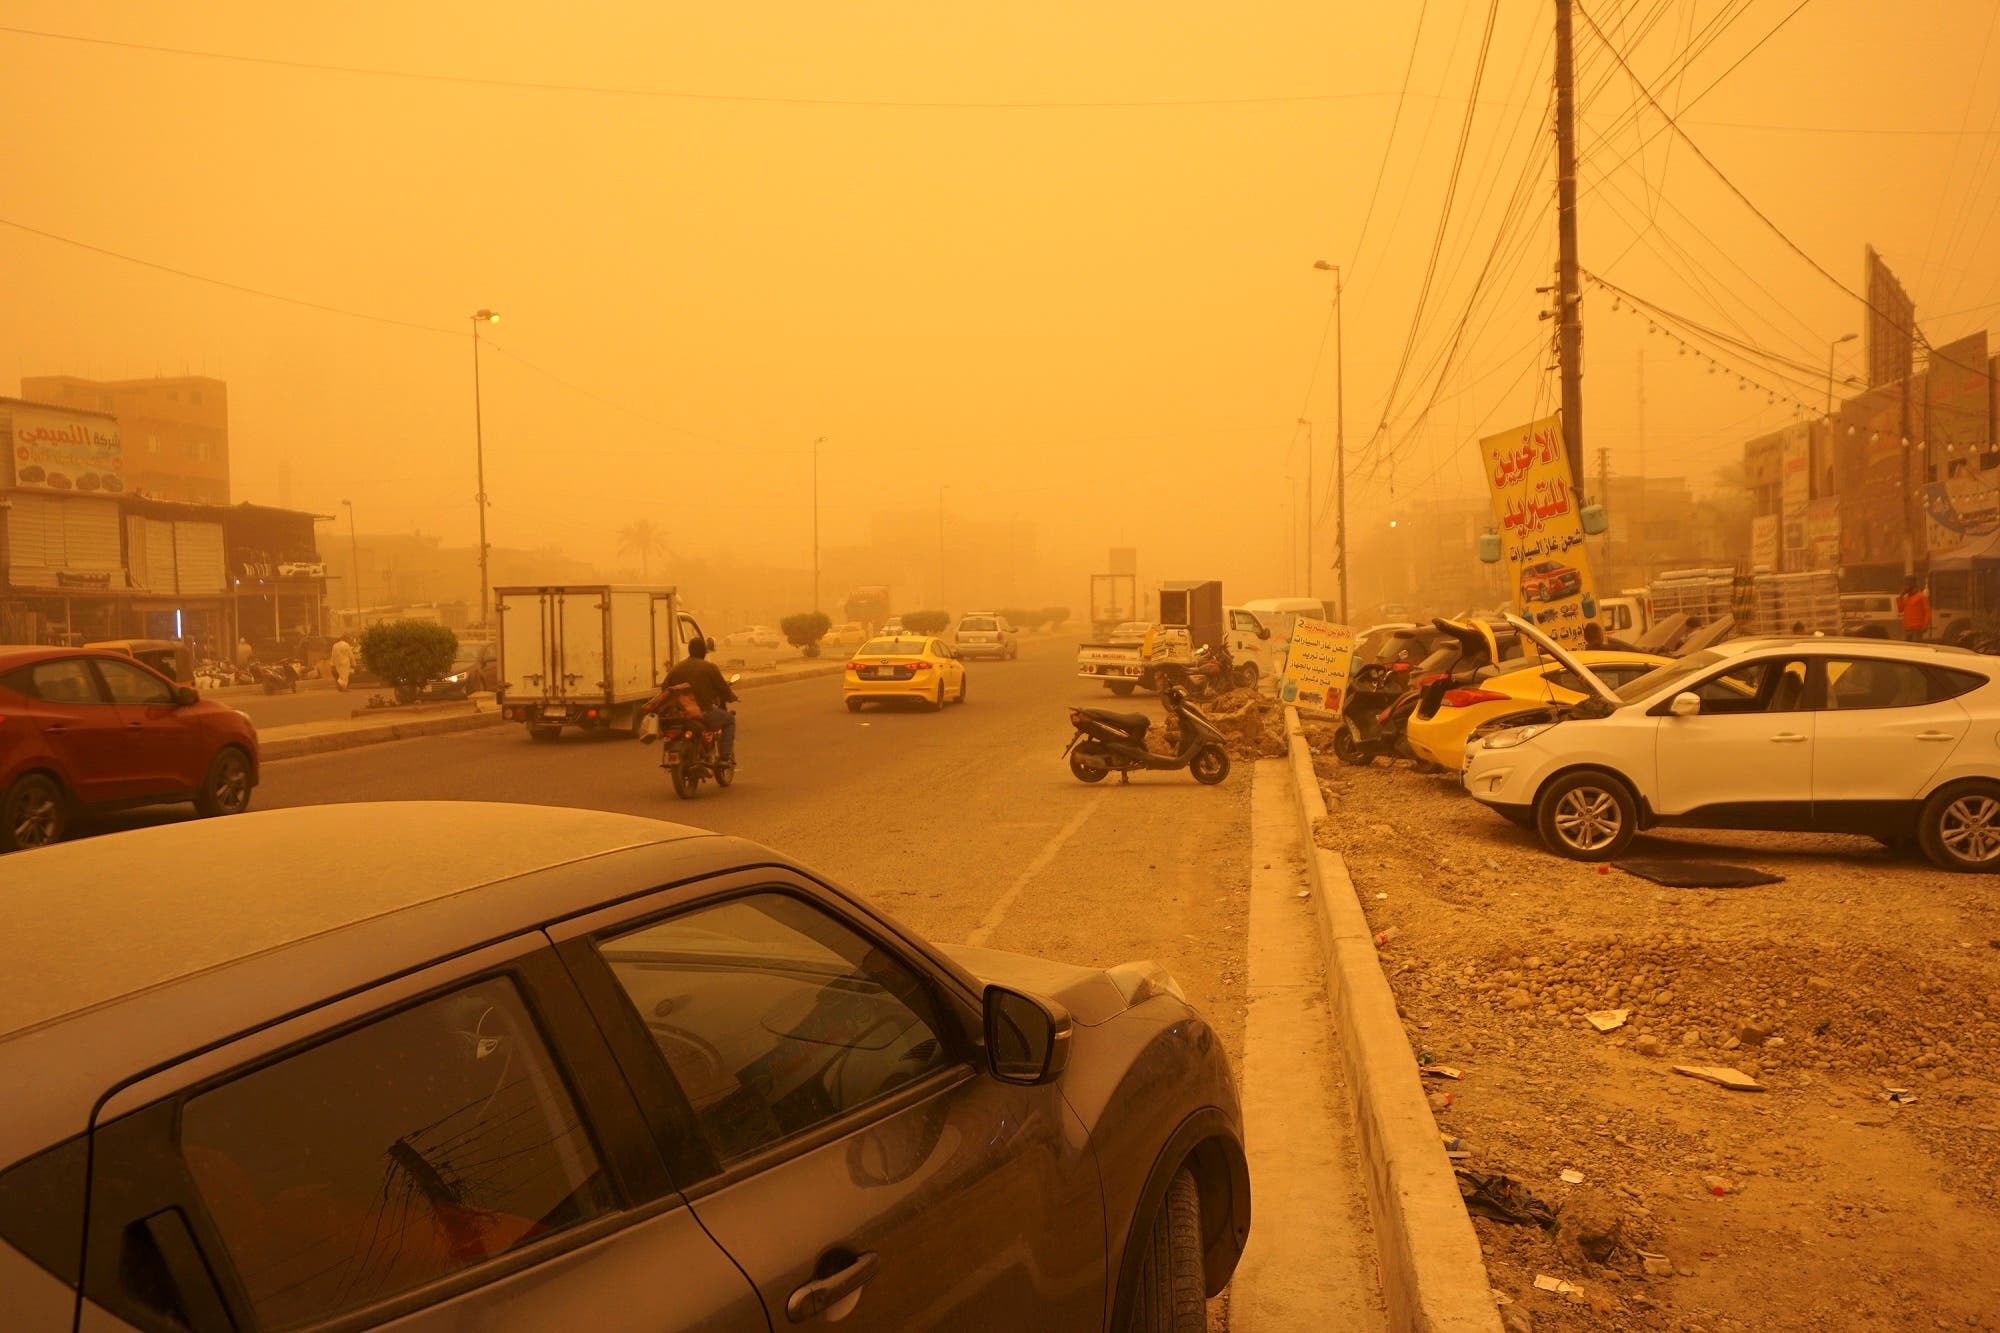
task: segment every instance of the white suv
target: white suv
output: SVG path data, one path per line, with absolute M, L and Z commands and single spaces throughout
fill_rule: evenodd
M 1002 617 L 995 613 L 974 613 L 965 614 L 957 624 L 953 638 L 953 645 L 961 658 L 987 656 L 1010 660 L 1018 657 L 1018 635 L 1014 628 Z
M 1581 861 L 1609 861 L 1644 827 L 1673 826 L 1866 834 L 1894 848 L 1914 843 L 1942 868 L 2000 872 L 2000 658 L 1940 645 L 1861 638 L 1766 638 L 1735 641 L 1679 659 L 1613 691 L 1532 626 L 1511 616 L 1519 631 L 1566 664 L 1595 696 L 1554 721 L 1499 731 L 1468 741 L 1464 782 L 1470 795 L 1521 824 L 1534 826 L 1550 850 Z

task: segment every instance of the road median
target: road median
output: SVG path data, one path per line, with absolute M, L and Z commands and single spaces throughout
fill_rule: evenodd
M 400 716 L 296 724 L 259 729 L 259 749 L 262 762 L 300 758 L 375 744 L 440 735 L 501 725 L 505 720 L 501 710 L 489 704 L 474 703 L 469 712 L 454 711 L 443 715 L 387 710 Z M 768 674 L 746 675 L 734 685 L 738 691 L 839 674 L 845 662 L 811 664 L 777 670 Z
M 1286 734 L 1296 802 L 1326 968 L 1326 980 L 1372 1217 L 1390 1327 L 1427 1333 L 1499 1333 L 1501 1325 L 1478 1241 L 1441 1143 L 1390 985 L 1382 970 L 1370 928 L 1341 856 L 1317 845 L 1316 832 L 1329 815 L 1296 709 L 1286 706 Z

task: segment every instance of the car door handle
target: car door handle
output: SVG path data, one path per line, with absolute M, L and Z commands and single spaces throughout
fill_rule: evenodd
M 46 725 L 43 729 L 46 734 L 64 733 L 69 730 L 68 725 L 58 722 L 54 722 Z
M 794 1323 L 803 1322 L 819 1314 L 855 1291 L 874 1277 L 879 1267 L 879 1255 L 874 1252 L 866 1252 L 857 1256 L 845 1267 L 827 1276 L 802 1285 L 791 1293 L 787 1303 L 787 1317 Z
M 1917 740 L 1932 742 L 1944 742 L 1956 740 L 1956 734 L 1937 731 L 1927 731 L 1916 736 Z
M 1799 733 L 1784 732 L 1773 735 L 1770 740 L 1776 743 L 1798 743 L 1805 742 L 1809 737 Z

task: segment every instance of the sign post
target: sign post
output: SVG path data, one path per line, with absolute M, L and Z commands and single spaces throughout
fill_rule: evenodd
M 1352 628 L 1319 620 L 1300 618 L 1294 621 L 1278 690 L 1280 701 L 1297 707 L 1303 713 L 1322 713 L 1337 716 L 1342 710 L 1356 642 Z

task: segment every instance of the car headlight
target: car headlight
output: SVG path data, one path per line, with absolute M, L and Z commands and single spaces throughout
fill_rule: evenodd
M 1500 731 L 1487 736 L 1484 741 L 1485 748 L 1489 750 L 1504 750 L 1520 746 L 1553 728 L 1557 723 L 1539 723 Z
M 449 683 L 462 683 L 468 678 L 469 672 L 459 672 L 446 678 Z

